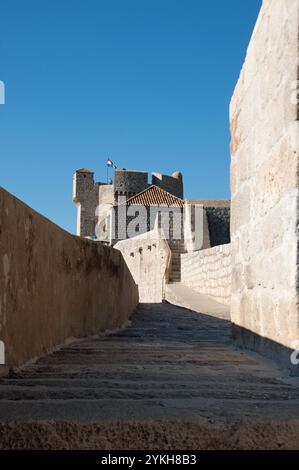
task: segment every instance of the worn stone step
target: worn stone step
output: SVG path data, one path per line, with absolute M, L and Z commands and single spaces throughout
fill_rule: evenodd
M 299 419 L 299 388 L 285 382 L 276 371 L 253 355 L 237 350 L 232 343 L 230 323 L 228 313 L 214 303 L 202 302 L 202 297 L 191 293 L 190 289 L 178 288 L 179 284 L 170 284 L 167 288 L 177 288 L 173 296 L 177 298 L 186 294 L 189 299 L 181 308 L 165 303 L 140 305 L 128 328 L 97 337 L 75 342 L 41 359 L 35 364 L 31 364 L 0 379 L 0 413 L 2 420 L 15 421 L 55 421 L 86 423 L 101 423 L 105 420 L 129 420 L 148 422 L 168 420 L 184 422 L 193 421 L 203 417 L 221 422 L 231 420 L 243 420 L 245 415 L 255 419 L 292 416 Z M 211 306 L 210 312 L 204 309 Z

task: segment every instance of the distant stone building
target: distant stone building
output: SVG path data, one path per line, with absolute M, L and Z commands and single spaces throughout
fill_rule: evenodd
M 151 231 L 156 227 L 163 229 L 167 236 L 171 250 L 180 254 L 186 250 L 190 251 L 194 250 L 192 240 L 188 242 L 185 238 L 189 226 L 190 232 L 195 230 L 194 224 L 195 208 L 203 208 L 203 214 L 202 229 L 203 233 L 201 249 L 230 242 L 229 229 L 229 220 L 230 202 L 226 201 L 199 199 L 184 200 L 183 175 L 179 172 L 175 172 L 171 176 L 153 173 L 150 182 L 146 171 L 115 169 L 113 184 L 108 184 L 94 181 L 94 173 L 86 168 L 75 171 L 73 183 L 73 200 L 77 207 L 77 236 L 88 237 L 113 245 L 119 241 Z M 188 205 L 190 210 L 185 210 Z

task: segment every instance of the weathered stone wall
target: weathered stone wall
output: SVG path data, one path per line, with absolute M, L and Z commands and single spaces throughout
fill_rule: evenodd
M 231 249 L 230 244 L 223 245 L 204 250 L 193 252 L 181 255 L 181 282 L 199 293 L 207 295 L 217 301 L 226 305 L 230 305 L 231 287 L 231 274 L 232 270 L 231 259 Z
M 145 190 L 148 186 L 148 173 L 144 171 L 127 170 L 117 169 L 114 175 L 114 190 L 117 195 L 130 197 L 140 192 Z
M 242 344 L 274 356 L 290 365 L 289 353 L 299 336 L 298 299 L 298 228 L 298 161 L 299 139 L 298 114 L 296 99 L 298 74 L 298 32 L 299 0 L 264 0 L 248 50 L 245 64 L 242 70 L 230 107 L 231 127 L 231 189 L 232 193 L 231 214 L 232 259 L 233 269 L 232 294 L 232 307 L 231 311 L 235 337 Z
M 115 201 L 114 196 L 114 186 L 109 184 L 100 184 L 99 187 L 99 199 L 98 204 L 104 204 L 113 205 Z
M 118 327 L 125 323 L 134 310 L 138 302 L 138 289 L 120 252 L 95 242 L 70 235 L 48 220 L 37 213 L 0 187 L 0 338 L 6 345 L 6 363 L 10 366 L 18 366 L 33 358 L 42 355 L 56 346 L 64 343 L 67 338 L 94 335 L 104 330 Z
M 152 173 L 152 184 L 157 186 L 174 195 L 179 198 L 183 199 L 184 195 L 183 186 L 183 177 L 181 173 L 180 172 L 176 172 L 171 175 L 171 176 L 158 173 L 154 172 L 156 173 Z
M 202 205 L 198 204 L 192 204 L 188 202 L 185 206 L 184 236 L 185 245 L 185 249 L 187 252 L 191 252 L 209 248 L 211 247 L 209 229 L 207 216 L 206 211 Z
M 113 211 L 112 230 L 112 244 L 114 245 L 119 241 L 141 235 L 151 231 L 157 226 L 164 230 L 166 238 L 169 239 L 184 240 L 184 220 L 183 209 L 176 207 L 170 208 L 162 206 L 143 206 L 135 205 L 127 206 L 124 204 L 119 206 L 115 206 Z
M 131 239 L 118 242 L 115 246 L 116 249 L 120 250 L 139 289 L 139 296 L 140 302 L 147 303 L 159 303 L 163 300 L 165 283 L 167 282 L 170 268 L 171 254 L 167 241 L 155 230 Z
M 194 205 L 199 205 L 203 207 L 206 215 L 208 224 L 209 234 L 210 243 L 211 247 L 220 245 L 230 243 L 230 200 L 220 200 L 198 199 L 188 199 L 189 204 Z
M 205 207 L 206 216 L 208 221 L 209 232 L 210 242 L 212 247 L 225 244 L 230 243 L 230 207 Z
M 120 205 L 133 196 L 146 190 L 150 185 L 148 182 L 148 173 L 144 171 L 116 169 L 114 175 L 114 184 L 108 184 L 94 181 L 94 172 L 87 169 L 81 169 L 76 171 L 73 177 L 73 201 L 77 207 L 77 235 L 84 237 L 96 238 L 96 231 L 98 231 L 98 223 L 101 222 L 106 215 L 102 216 L 102 211 L 106 212 L 108 205 Z M 177 172 L 171 176 L 163 175 L 157 173 L 153 173 L 152 178 L 153 183 L 175 195 L 183 197 L 183 179 L 181 173 Z M 124 235 L 120 235 L 120 240 L 127 237 Z M 100 236 L 101 241 L 104 238 Z M 107 239 L 105 234 L 105 240 Z
M 73 201 L 77 207 L 77 235 L 84 237 L 93 237 L 95 234 L 95 228 L 97 220 L 96 217 L 96 211 L 99 201 L 99 185 L 94 183 L 94 173 L 87 170 L 77 170 L 73 176 Z

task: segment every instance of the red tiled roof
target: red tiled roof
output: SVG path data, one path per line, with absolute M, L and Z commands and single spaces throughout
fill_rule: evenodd
M 152 186 L 130 198 L 125 203 L 130 206 L 132 205 L 155 206 L 177 207 L 184 208 L 184 200 L 179 198 L 160 188 L 158 186 L 152 185 Z

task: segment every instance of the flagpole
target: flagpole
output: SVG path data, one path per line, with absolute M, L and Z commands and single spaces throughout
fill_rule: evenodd
M 112 167 L 114 170 L 118 168 L 117 167 L 113 161 L 109 158 L 106 163 L 107 167 L 107 184 L 109 184 L 109 167 Z M 111 178 L 110 180 L 112 181 Z

